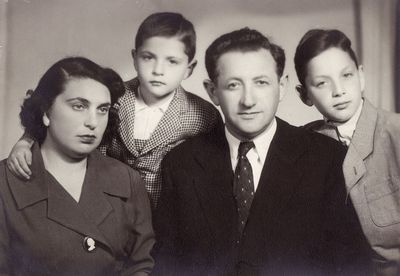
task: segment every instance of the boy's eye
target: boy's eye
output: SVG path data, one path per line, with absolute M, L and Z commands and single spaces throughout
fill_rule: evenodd
M 228 84 L 227 87 L 230 91 L 231 90 L 238 89 L 240 85 L 240 83 L 238 82 L 232 82 Z
M 317 82 L 315 86 L 318 88 L 321 88 L 325 86 L 326 85 L 326 81 L 321 81 Z
M 346 72 L 348 73 L 344 73 L 343 75 L 345 78 L 349 78 L 353 76 L 353 73 L 351 72 Z
M 170 64 L 175 65 L 179 63 L 177 60 L 170 59 L 169 62 Z
M 148 55 L 143 55 L 142 58 L 143 60 L 147 61 L 152 59 L 152 56 Z

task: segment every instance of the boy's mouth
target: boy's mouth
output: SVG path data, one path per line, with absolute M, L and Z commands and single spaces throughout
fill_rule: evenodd
M 342 109 L 346 109 L 350 103 L 350 101 L 348 101 L 344 102 L 338 103 L 334 105 L 334 108 L 341 110 Z
M 165 83 L 158 81 L 150 81 L 149 83 L 153 86 L 160 86 L 165 85 Z

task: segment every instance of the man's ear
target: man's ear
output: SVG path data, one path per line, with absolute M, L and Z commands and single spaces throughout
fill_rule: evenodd
M 44 113 L 42 117 L 42 121 L 45 126 L 48 127 L 49 127 L 50 123 L 50 120 L 47 114 L 48 113 Z
M 289 79 L 287 74 L 281 77 L 279 81 L 279 101 L 281 101 L 286 93 L 286 92 L 288 85 Z
M 299 96 L 303 103 L 307 105 L 308 106 L 312 106 L 313 104 L 311 100 L 309 98 L 306 89 L 301 85 L 297 85 L 296 87 L 296 91 L 297 91 Z
M 131 55 L 132 57 L 135 70 L 137 71 L 137 62 L 136 64 L 137 53 L 135 49 L 132 49 L 131 51 Z
M 185 79 L 189 78 L 192 74 L 197 64 L 197 60 L 193 59 L 189 64 L 186 71 L 184 78 Z
M 363 95 L 365 88 L 365 77 L 363 67 L 362 65 L 359 65 L 358 70 L 359 77 L 360 83 L 361 92 Z
M 203 85 L 213 103 L 217 106 L 219 105 L 219 101 L 217 93 L 215 84 L 209 79 L 207 79 L 203 81 Z

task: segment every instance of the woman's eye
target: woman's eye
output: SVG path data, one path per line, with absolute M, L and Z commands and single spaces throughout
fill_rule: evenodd
M 72 105 L 72 108 L 75 110 L 83 110 L 85 107 L 85 105 L 81 104 L 76 104 Z
M 103 107 L 99 108 L 100 113 L 106 114 L 107 113 L 108 113 L 110 108 L 108 107 Z

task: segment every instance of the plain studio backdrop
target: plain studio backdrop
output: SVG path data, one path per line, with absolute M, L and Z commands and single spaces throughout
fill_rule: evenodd
M 101 65 L 114 68 L 126 81 L 136 76 L 130 52 L 134 44 L 134 37 L 140 23 L 151 13 L 163 11 L 180 12 L 195 25 L 197 36 L 197 50 L 196 57 L 198 64 L 193 75 L 183 82 L 183 86 L 189 91 L 209 100 L 201 83 L 207 76 L 204 64 L 204 53 L 208 45 L 221 34 L 247 26 L 259 30 L 285 49 L 287 58 L 286 69 L 290 82 L 287 93 L 278 110 L 278 116 L 295 125 L 302 125 L 312 120 L 322 118 L 314 108 L 306 107 L 299 99 L 295 90 L 298 81 L 294 70 L 293 59 L 295 48 L 302 35 L 310 28 L 337 28 L 347 34 L 352 42 L 366 73 L 367 83 L 366 95 L 375 105 L 391 111 L 395 110 L 394 76 L 395 72 L 396 10 L 397 0 L 200 0 L 20 0 L 0 0 L 0 159 L 6 158 L 13 145 L 23 132 L 19 119 L 20 106 L 28 89 L 34 89 L 39 79 L 54 62 L 67 56 L 81 55 L 91 59 Z

